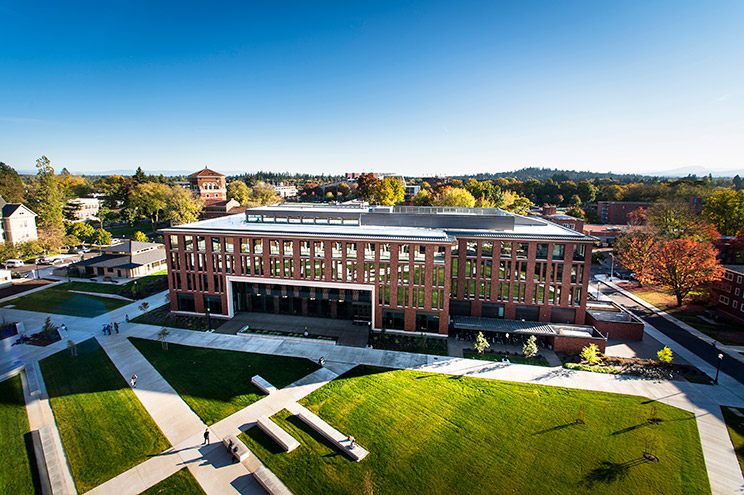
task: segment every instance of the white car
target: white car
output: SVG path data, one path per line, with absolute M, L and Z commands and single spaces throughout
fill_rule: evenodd
M 3 267 L 8 268 L 15 268 L 23 266 L 24 264 L 23 260 L 17 259 L 8 259 L 10 260 L 6 260 L 3 264 Z

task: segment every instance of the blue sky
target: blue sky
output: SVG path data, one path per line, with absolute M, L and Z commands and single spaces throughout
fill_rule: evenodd
M 85 173 L 142 167 L 146 170 L 194 170 L 206 166 L 226 172 L 265 170 L 301 172 L 392 171 L 413 175 L 503 171 L 529 166 L 623 172 L 651 172 L 695 165 L 717 171 L 744 170 L 744 1 L 441 2 L 437 1 L 181 3 L 133 2 L 38 2 L 0 1 L 0 160 L 20 170 L 32 170 L 36 158 L 47 154 L 55 168 Z

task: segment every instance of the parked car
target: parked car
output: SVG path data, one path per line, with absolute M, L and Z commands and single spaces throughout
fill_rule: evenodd
M 45 256 L 41 256 L 43 257 L 40 257 L 35 260 L 35 264 L 40 265 L 45 265 L 52 264 L 52 260 L 53 258 Z
M 60 257 L 56 257 L 51 260 L 51 264 L 59 264 L 67 262 L 68 261 L 64 258 Z
M 5 261 L 2 265 L 5 268 L 15 268 L 20 267 L 24 265 L 24 261 L 19 259 L 10 259 Z
M 16 272 L 12 273 L 11 278 L 18 279 L 27 279 L 32 277 L 32 276 L 31 272 Z

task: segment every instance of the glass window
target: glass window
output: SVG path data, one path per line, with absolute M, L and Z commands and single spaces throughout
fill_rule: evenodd
M 212 237 L 211 240 L 211 247 L 213 252 L 221 252 L 221 239 L 217 237 Z
M 390 260 L 391 258 L 391 245 L 389 244 L 381 244 L 380 247 L 380 260 Z
M 516 250 L 516 254 L 517 258 L 527 258 L 528 256 L 528 243 L 517 243 Z
M 333 225 L 341 225 L 342 223 L 342 219 L 339 217 L 330 217 L 329 219 L 329 223 Z
M 398 260 L 401 261 L 409 261 L 410 259 L 410 246 L 408 245 L 400 245 L 398 251 Z
M 357 258 L 357 244 L 353 242 L 347 242 L 346 245 L 346 257 L 349 258 Z
M 315 219 L 315 223 L 318 224 L 328 224 L 328 218 L 326 217 L 316 217 Z
M 482 256 L 487 257 L 492 257 L 493 251 L 493 243 L 490 241 L 483 241 L 482 246 Z
M 270 240 L 270 254 L 273 255 L 279 255 L 279 240 Z
M 247 217 L 247 221 L 250 223 L 257 223 L 261 221 L 261 219 L 260 215 L 248 215 Z
M 233 239 L 234 238 L 228 237 L 224 239 L 225 245 L 225 252 L 229 253 L 233 253 L 234 251 Z
M 365 260 L 375 260 L 376 252 L 376 245 L 373 243 L 366 243 L 365 246 L 365 250 L 364 257 L 365 255 Z
M 315 219 L 311 216 L 303 216 L 301 220 L 301 223 L 306 224 L 313 224 Z
M 555 260 L 563 260 L 565 255 L 565 244 L 554 244 L 553 247 L 553 254 L 552 259 Z
M 576 244 L 574 246 L 573 259 L 576 261 L 581 261 L 585 260 L 586 250 L 586 245 L 584 244 Z
M 293 256 L 293 241 L 289 240 L 284 240 L 283 243 L 283 256 Z
M 171 249 L 172 250 L 178 250 L 178 236 L 176 235 L 170 235 L 169 238 Z
M 300 255 L 303 256 L 310 256 L 310 241 L 300 241 Z
M 254 239 L 252 240 L 253 246 L 253 253 L 256 254 L 263 254 L 263 246 L 262 239 Z
M 512 256 L 512 243 L 510 242 L 502 242 L 501 245 L 501 257 L 507 258 L 511 258 Z
M 285 216 L 277 216 L 276 219 L 276 223 L 288 223 L 288 218 Z
M 451 253 L 453 257 L 455 257 L 459 255 L 459 241 L 452 246 L 452 248 Z
M 359 219 L 354 217 L 347 217 L 343 218 L 343 224 L 346 225 L 358 225 L 359 223 Z
M 468 241 L 466 244 L 466 255 L 469 256 L 477 256 L 477 242 L 473 241 Z
M 197 238 L 197 250 L 200 251 L 205 251 L 206 249 L 206 242 L 205 237 L 199 236 Z
M 325 256 L 325 252 L 324 241 L 314 241 L 313 245 L 314 255 L 315 258 L 324 258 Z
M 435 264 L 444 264 L 446 259 L 446 254 L 447 248 L 444 246 L 438 246 L 435 251 L 434 256 L 434 260 L 433 260 Z
M 546 243 L 539 243 L 537 244 L 536 253 L 536 259 L 546 260 L 548 256 L 548 249 L 549 245 Z
M 290 224 L 296 224 L 300 223 L 300 217 L 298 216 L 289 216 L 289 218 L 288 219 Z
M 343 258 L 342 257 L 342 243 L 340 242 L 332 242 L 332 258 L 337 259 Z
M 418 245 L 414 254 L 414 261 L 418 261 L 420 262 L 425 261 L 426 255 L 426 246 L 422 245 Z

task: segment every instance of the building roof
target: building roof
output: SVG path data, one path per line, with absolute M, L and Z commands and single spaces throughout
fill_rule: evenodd
M 7 203 L 2 206 L 2 217 L 7 219 L 19 211 L 25 210 L 29 213 L 35 217 L 37 216 L 34 212 L 22 204 L 16 203 Z
M 729 271 L 734 272 L 740 274 L 744 274 L 744 265 L 723 265 L 723 268 Z
M 205 168 L 197 172 L 191 174 L 187 177 L 225 177 L 225 175 L 207 168 L 205 166 Z
M 518 333 L 534 335 L 555 335 L 556 333 L 549 324 L 535 321 L 508 320 L 504 319 L 466 316 L 452 316 L 455 328 L 470 330 L 482 330 L 495 331 L 503 333 Z
M 100 251 L 107 253 L 115 254 L 136 253 L 139 251 L 161 247 L 165 245 L 156 243 L 133 241 L 129 240 L 118 244 L 104 248 Z
M 454 242 L 457 237 L 475 237 L 513 239 L 562 240 L 570 242 L 593 242 L 595 238 L 540 218 L 527 217 L 514 214 L 495 208 L 394 207 L 386 207 L 363 205 L 343 205 L 283 204 L 247 209 L 244 215 L 234 215 L 167 228 L 164 232 L 218 232 L 243 235 L 286 235 L 322 238 L 377 239 L 409 241 Z
M 71 264 L 71 266 L 80 267 L 92 266 L 93 267 L 131 269 L 157 261 L 165 259 L 165 249 L 157 249 L 134 255 L 126 254 L 102 254 L 98 256 L 79 261 Z M 143 245 L 148 243 L 139 243 Z

